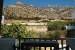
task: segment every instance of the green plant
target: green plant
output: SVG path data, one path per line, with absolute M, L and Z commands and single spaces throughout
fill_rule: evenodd
M 9 30 L 9 26 L 5 25 L 1 25 L 1 35 L 2 35 L 6 37 L 7 37 L 9 33 L 8 34 Z
M 55 30 L 55 38 L 60 38 L 61 36 L 61 31 L 59 30 Z
M 75 20 L 71 20 L 67 22 L 67 25 L 70 25 L 75 26 Z
M 23 38 L 30 37 L 36 37 L 34 31 L 28 31 L 26 27 L 28 25 L 17 24 L 11 23 L 13 24 L 9 26 L 7 25 L 2 25 L 1 28 L 2 29 L 1 32 L 2 36 L 7 37 L 19 37 Z
M 66 38 L 67 36 L 67 30 L 64 30 L 64 34 Z
M 66 24 L 66 22 L 59 21 L 55 21 L 53 22 L 48 22 L 47 25 L 48 31 L 58 30 L 62 30 L 62 26 L 63 28 Z
M 45 36 L 47 38 L 54 38 L 54 33 L 53 33 L 49 31 L 48 31 Z

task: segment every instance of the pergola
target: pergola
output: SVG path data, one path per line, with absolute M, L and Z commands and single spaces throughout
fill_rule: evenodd
M 3 0 L 0 0 L 0 25 L 1 25 L 2 13 L 3 4 Z

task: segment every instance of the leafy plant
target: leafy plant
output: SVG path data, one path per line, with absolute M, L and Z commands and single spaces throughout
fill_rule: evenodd
M 11 23 L 13 24 L 9 26 L 7 25 L 2 25 L 1 28 L 2 29 L 1 32 L 2 36 L 7 37 L 19 37 L 23 38 L 30 37 L 36 37 L 34 33 L 34 31 L 28 31 L 26 27 L 28 25 L 17 24 Z
M 61 36 L 61 31 L 59 30 L 55 30 L 55 38 L 60 38 Z

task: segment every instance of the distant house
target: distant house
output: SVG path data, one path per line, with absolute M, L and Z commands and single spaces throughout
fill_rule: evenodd
M 72 14 L 72 19 L 75 19 L 75 10 Z

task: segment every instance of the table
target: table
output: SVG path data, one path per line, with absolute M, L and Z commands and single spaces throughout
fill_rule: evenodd
M 24 41 L 26 42 L 22 42 L 21 45 L 21 49 L 24 50 L 24 45 L 26 48 L 26 50 L 31 50 L 27 48 L 31 46 L 40 47 L 54 47 L 54 50 L 59 50 L 59 43 L 58 43 L 54 41 Z
M 0 50 L 14 50 L 15 48 L 14 49 L 15 42 L 15 38 L 0 38 Z
M 75 50 L 75 38 L 67 38 L 66 41 L 68 48 L 67 50 L 69 50 L 69 46 L 72 50 Z

